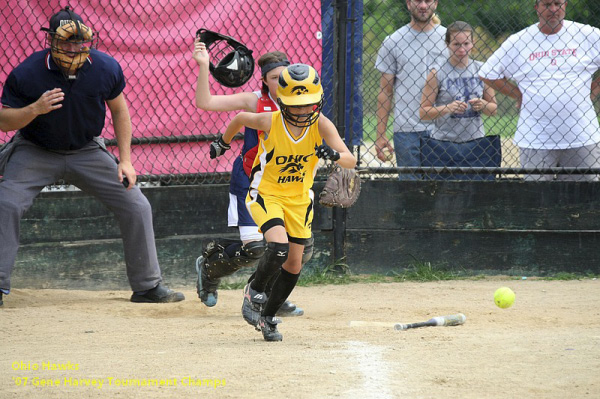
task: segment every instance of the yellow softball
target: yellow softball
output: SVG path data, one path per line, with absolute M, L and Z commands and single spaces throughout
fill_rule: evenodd
M 494 294 L 494 301 L 497 306 L 503 309 L 508 308 L 513 305 L 515 298 L 515 294 L 510 288 L 506 287 L 501 287 L 496 290 Z

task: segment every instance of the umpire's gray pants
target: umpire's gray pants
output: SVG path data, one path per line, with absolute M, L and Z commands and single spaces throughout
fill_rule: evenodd
M 93 141 L 80 150 L 72 151 L 50 151 L 25 140 L 16 147 L 6 166 L 3 178 L 0 182 L 0 288 L 9 290 L 11 273 L 15 262 L 19 244 L 20 220 L 25 212 L 32 204 L 34 199 L 46 185 L 52 184 L 62 179 L 97 198 L 115 214 L 121 230 L 128 280 L 134 292 L 152 289 L 162 280 L 157 257 L 152 220 L 151 205 L 138 187 L 127 191 L 119 181 L 117 174 L 117 164 L 113 157 Z

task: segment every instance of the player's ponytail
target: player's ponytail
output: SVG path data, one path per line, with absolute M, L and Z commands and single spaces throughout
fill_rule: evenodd
M 433 25 L 440 25 L 441 23 L 441 21 L 438 14 L 436 13 L 435 12 L 432 18 L 432 22 L 435 24 Z

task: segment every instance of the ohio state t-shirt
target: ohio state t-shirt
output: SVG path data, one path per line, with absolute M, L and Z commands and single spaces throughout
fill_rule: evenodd
M 600 129 L 590 96 L 592 77 L 600 66 L 600 30 L 591 26 L 565 20 L 559 33 L 549 35 L 543 34 L 535 24 L 509 37 L 481 68 L 479 73 L 481 77 L 492 80 L 507 78 L 513 80 L 518 85 L 523 97 L 515 138 L 515 142 L 519 147 L 539 149 L 556 149 L 575 148 L 600 142 Z

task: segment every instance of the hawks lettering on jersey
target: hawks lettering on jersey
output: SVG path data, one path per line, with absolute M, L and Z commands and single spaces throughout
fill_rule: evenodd
M 276 165 L 280 166 L 283 165 L 279 171 L 281 175 L 278 179 L 278 183 L 303 182 L 306 173 L 304 164 L 308 163 L 311 156 L 314 156 L 314 151 L 312 154 L 302 155 L 276 156 L 275 161 Z

